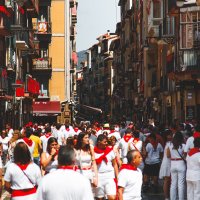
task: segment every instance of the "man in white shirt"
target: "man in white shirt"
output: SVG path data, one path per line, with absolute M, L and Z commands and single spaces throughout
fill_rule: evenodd
M 44 152 L 46 152 L 47 148 L 47 143 L 49 138 L 54 136 L 52 135 L 51 131 L 51 127 L 46 127 L 45 130 L 45 134 L 44 135 L 40 137 L 40 139 L 42 142 L 43 153 Z
M 94 148 L 95 156 L 96 163 L 98 168 L 98 185 L 96 189 L 95 187 L 95 196 L 97 200 L 103 200 L 104 197 L 107 196 L 109 200 L 115 200 L 116 198 L 116 184 L 114 180 L 118 175 L 118 167 L 116 161 L 116 156 L 112 148 L 107 147 L 107 137 L 102 134 L 98 136 L 97 140 L 97 144 Z
M 119 200 L 141 200 L 141 196 L 142 178 L 142 173 L 140 169 L 137 167 L 141 164 L 142 160 L 142 157 L 139 151 L 135 150 L 132 150 L 128 152 L 127 156 L 128 164 L 123 164 L 120 170 L 120 172 L 118 178 L 118 188 Z
M 12 126 L 8 123 L 6 124 L 6 128 L 8 131 L 8 135 L 9 139 L 11 139 L 13 135 L 14 131 L 11 127 Z
M 62 146 L 59 151 L 58 156 L 58 164 L 59 166 L 57 170 L 49 174 L 48 174 L 44 177 L 39 185 L 37 192 L 37 200 L 71 200 L 94 200 L 91 187 L 89 180 L 82 175 L 75 171 L 75 152 L 73 148 L 65 146 Z

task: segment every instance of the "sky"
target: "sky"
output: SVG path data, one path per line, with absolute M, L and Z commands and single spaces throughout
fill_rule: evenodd
M 94 44 L 97 42 L 96 38 L 101 35 L 106 33 L 108 29 L 111 32 L 115 32 L 116 28 L 116 23 L 119 22 L 120 14 L 118 3 L 119 0 L 79 0 L 78 3 L 78 12 L 77 16 L 78 20 L 77 25 L 77 52 L 88 49 L 89 48 Z

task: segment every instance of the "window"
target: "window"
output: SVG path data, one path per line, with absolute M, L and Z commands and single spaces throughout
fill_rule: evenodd
M 161 0 L 153 0 L 152 5 L 152 12 L 153 10 L 152 14 L 153 16 L 152 15 L 153 19 L 153 25 L 160 25 L 160 23 L 162 19 L 162 5 Z

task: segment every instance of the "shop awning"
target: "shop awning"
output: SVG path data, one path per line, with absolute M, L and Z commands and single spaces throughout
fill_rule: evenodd
M 55 115 L 59 115 L 61 113 L 60 102 L 61 101 L 43 101 L 39 102 L 33 102 L 33 115 L 36 116 L 44 116 Z

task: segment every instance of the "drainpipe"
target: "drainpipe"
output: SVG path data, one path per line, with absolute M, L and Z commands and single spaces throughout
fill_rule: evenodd
M 69 0 L 65 0 L 65 56 L 65 75 L 65 100 L 70 100 L 70 15 Z

